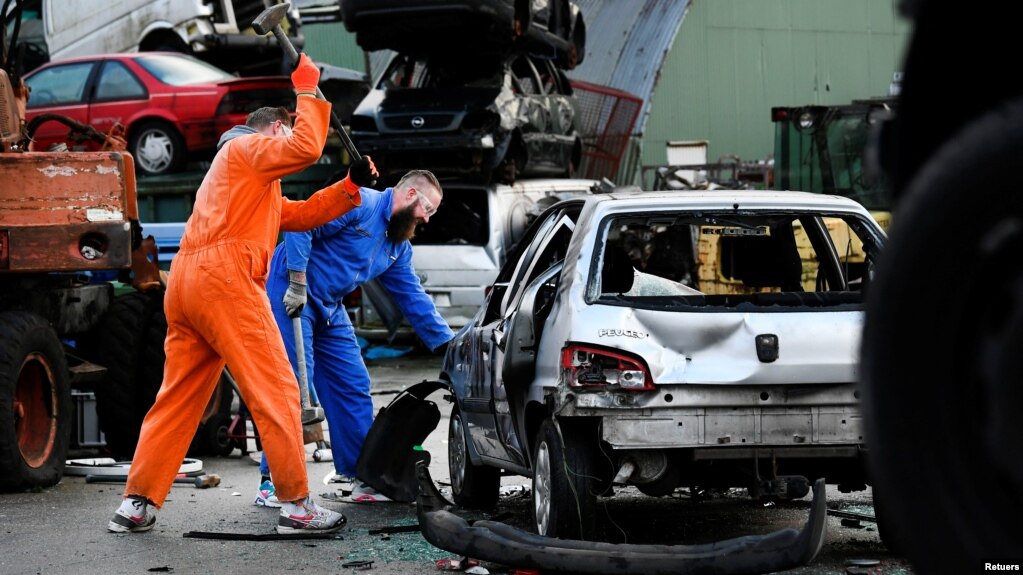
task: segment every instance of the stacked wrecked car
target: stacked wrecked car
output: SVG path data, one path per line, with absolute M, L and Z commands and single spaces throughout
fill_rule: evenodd
M 585 44 L 585 26 L 582 14 L 572 1 L 543 2 L 476 0 L 453 2 L 392 0 L 386 1 L 350 0 L 341 3 L 347 30 L 355 32 L 358 44 L 367 51 L 392 50 L 393 56 L 351 118 L 352 139 L 363 154 L 370 155 L 385 172 L 383 180 L 394 179 L 410 169 L 428 167 L 439 176 L 507 183 L 526 177 L 572 177 L 582 158 L 582 142 L 576 128 L 576 105 L 566 72 L 582 62 Z

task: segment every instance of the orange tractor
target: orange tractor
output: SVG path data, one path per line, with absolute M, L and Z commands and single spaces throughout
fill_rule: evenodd
M 141 422 L 162 382 L 164 335 L 163 286 L 152 237 L 143 239 L 138 220 L 134 163 L 120 134 L 103 134 L 62 116 L 40 118 L 25 126 L 24 114 L 27 92 L 5 50 L 0 56 L 0 382 L 0 491 L 50 486 L 60 481 L 70 447 L 101 447 L 120 460 L 132 457 Z M 226 453 L 233 446 L 227 436 L 232 390 L 222 385 L 210 402 L 192 451 Z M 46 121 L 64 122 L 70 129 L 68 148 L 57 151 L 33 151 L 32 133 Z M 86 138 L 101 141 L 104 152 L 76 152 L 75 144 Z

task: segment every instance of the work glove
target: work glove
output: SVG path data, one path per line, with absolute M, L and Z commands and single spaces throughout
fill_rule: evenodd
M 288 288 L 283 298 L 283 301 L 287 315 L 291 318 L 299 317 L 307 301 L 306 285 L 290 279 Z
M 299 61 L 295 69 L 290 76 L 294 87 L 297 94 L 307 94 L 315 96 L 320 75 L 320 70 L 304 52 L 299 57 Z
M 374 185 L 379 174 L 370 156 L 363 156 L 359 159 L 354 161 L 350 166 L 348 174 L 343 182 L 345 191 L 350 195 L 354 195 L 362 187 L 370 187 Z
M 438 346 L 432 350 L 432 354 L 436 356 L 445 356 L 453 340 L 450 340 Z

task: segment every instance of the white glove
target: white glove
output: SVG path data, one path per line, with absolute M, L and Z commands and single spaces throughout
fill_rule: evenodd
M 292 280 L 293 281 L 289 281 L 289 286 L 283 298 L 283 301 L 288 317 L 293 318 L 298 317 L 301 313 L 307 301 L 306 285 Z

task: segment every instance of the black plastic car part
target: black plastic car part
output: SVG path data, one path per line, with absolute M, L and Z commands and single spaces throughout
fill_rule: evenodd
M 648 575 L 685 573 L 691 575 L 707 573 L 754 574 L 782 571 L 808 564 L 823 546 L 826 526 L 825 479 L 815 481 L 813 500 L 807 524 L 800 530 L 790 528 L 763 535 L 750 535 L 701 545 L 661 545 L 619 544 L 550 538 L 532 534 L 499 522 L 482 520 L 471 523 L 448 510 L 453 507 L 438 490 L 425 464 L 417 464 L 416 471 L 419 483 L 417 507 L 419 525 L 426 540 L 441 549 L 465 556 L 518 568 L 591 575 L 638 573 Z

